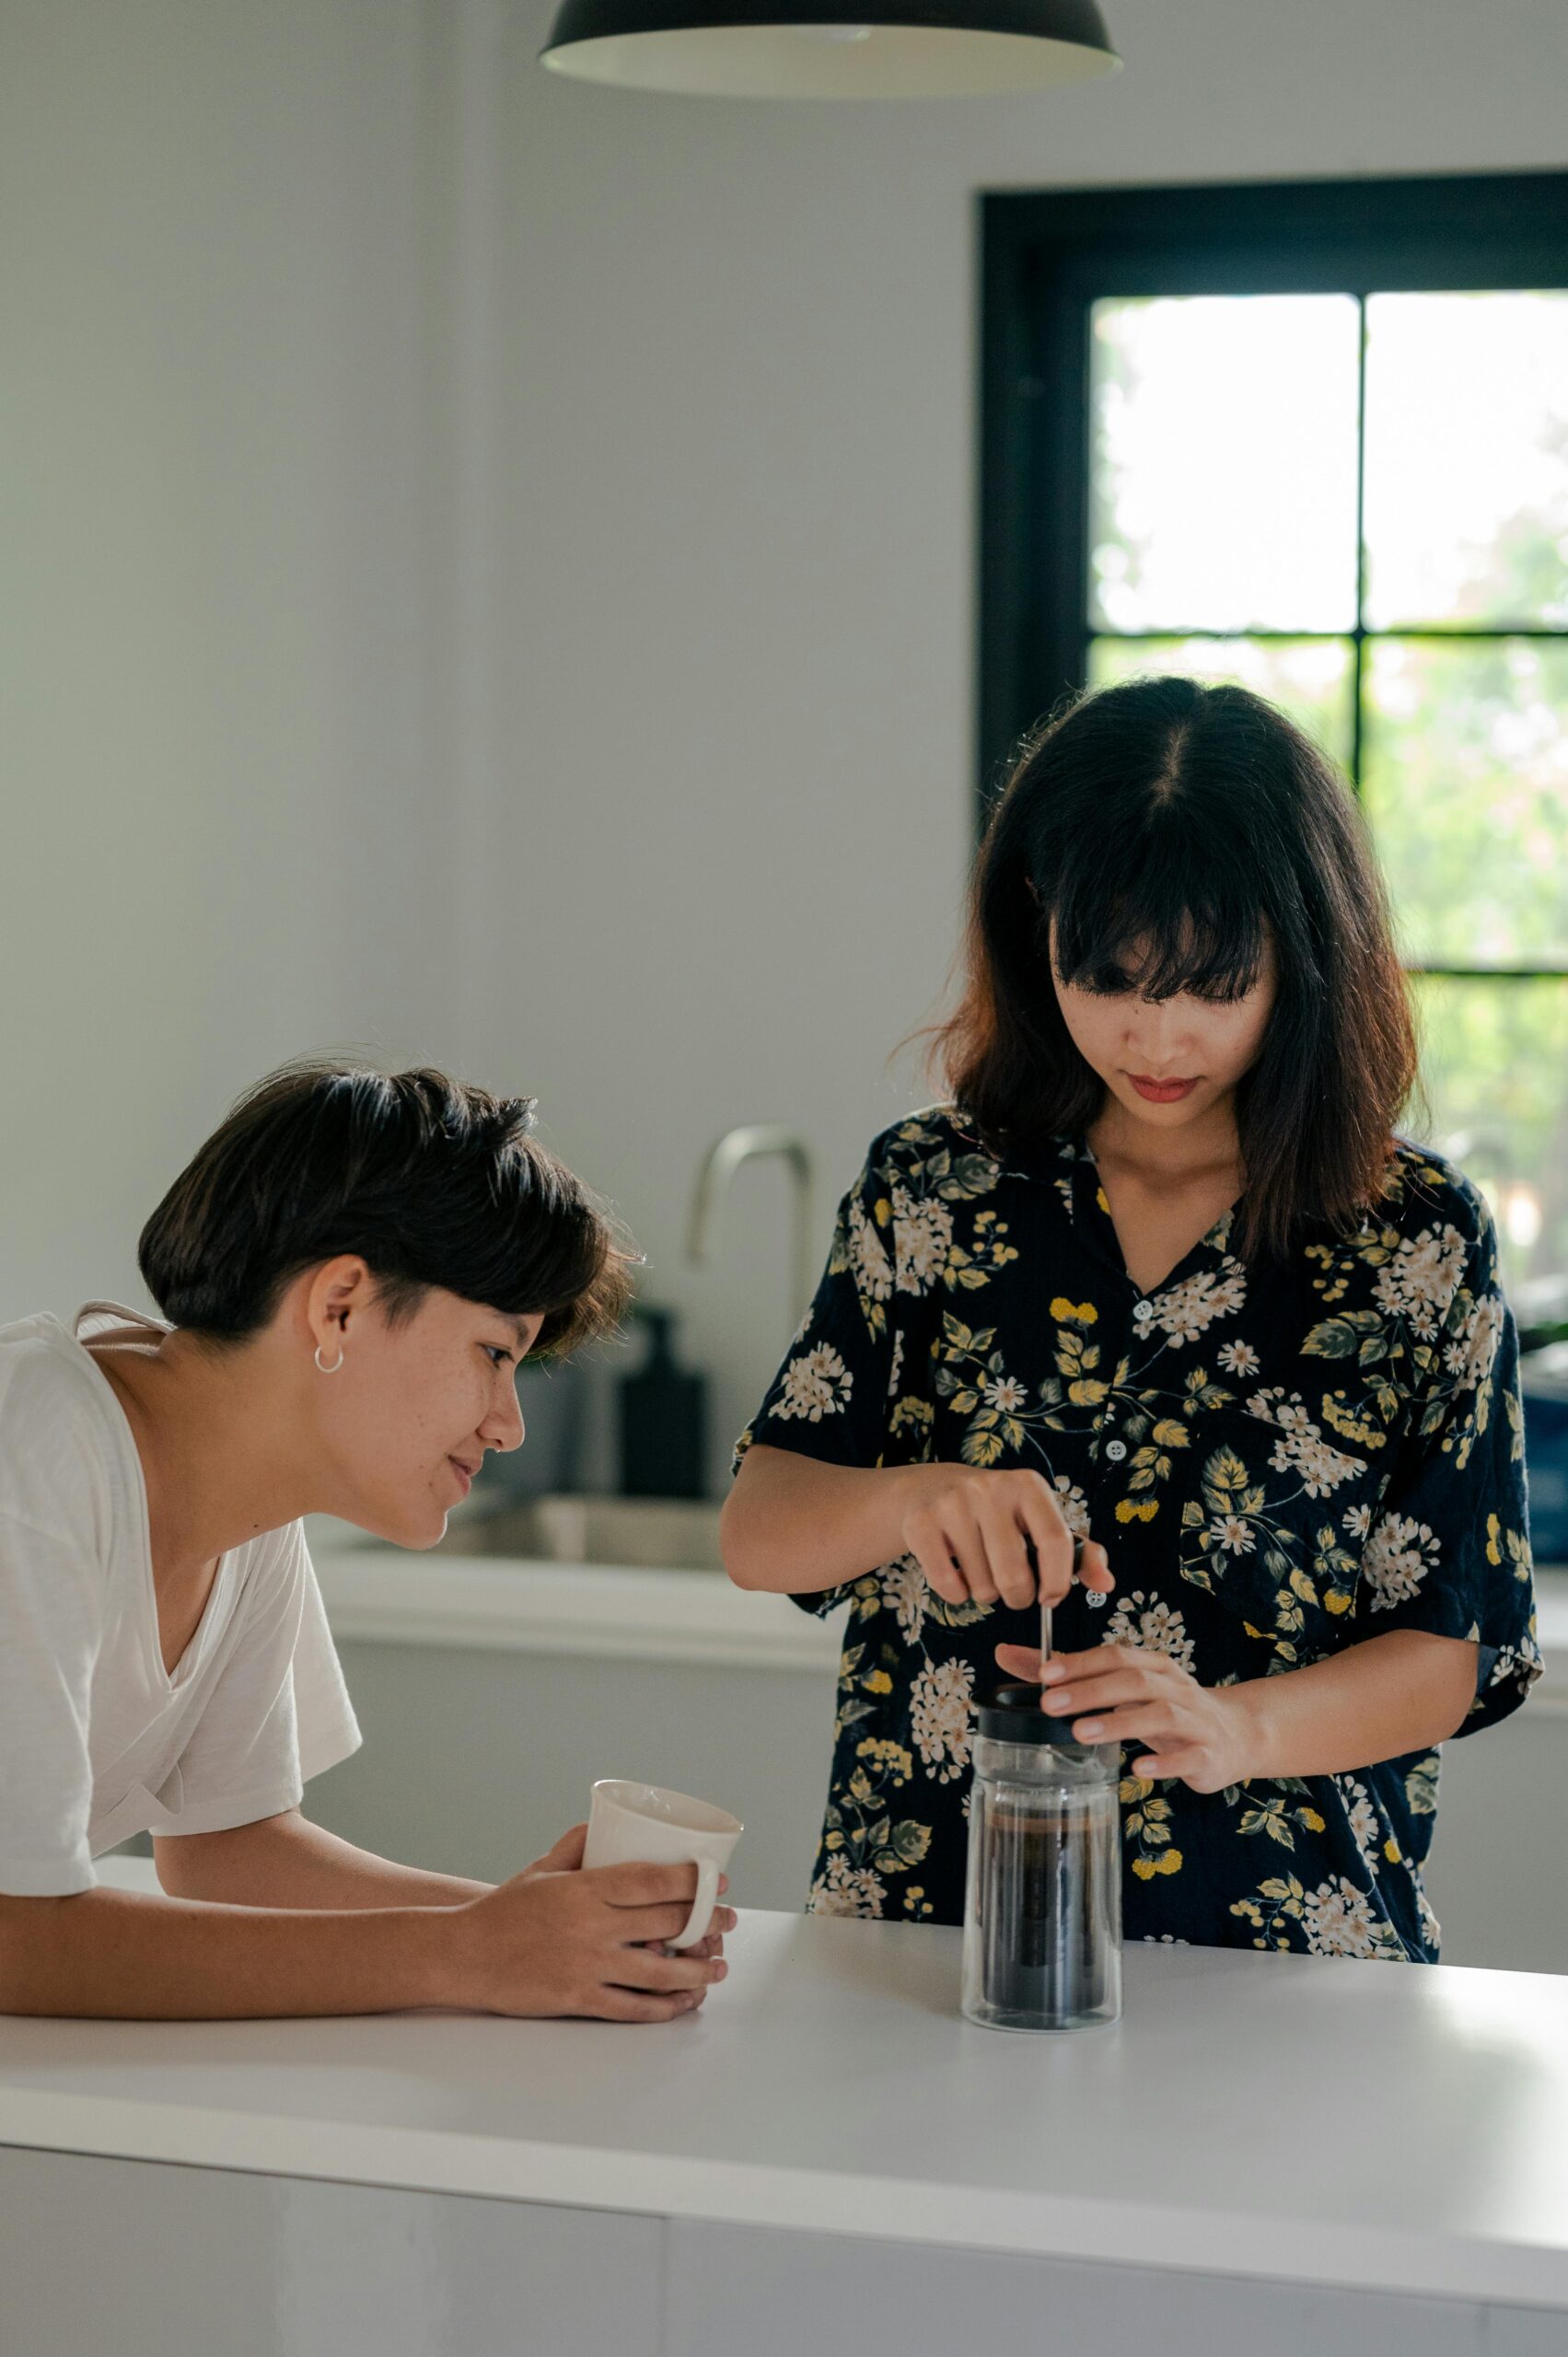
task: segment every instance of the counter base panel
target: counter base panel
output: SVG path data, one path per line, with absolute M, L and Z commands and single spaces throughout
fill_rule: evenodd
M 1155 2348 L 1165 2357 L 1562 2357 L 1568 2316 L 1541 2310 L 770 2230 L 6 2147 L 0 2149 L 0 2266 L 6 2347 L 31 2357 L 79 2357 L 87 2350 L 140 2357 L 206 2348 L 231 2357 L 429 2357 L 439 2350 L 471 2357 L 798 2357 L 802 2348 L 874 2357 L 947 2357 L 976 2338 L 1028 2351 Z

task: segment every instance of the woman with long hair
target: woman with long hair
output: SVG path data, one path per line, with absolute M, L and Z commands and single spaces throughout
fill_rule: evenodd
M 1123 1745 L 1124 1918 L 1129 1937 L 1434 1960 L 1439 1934 L 1420 1875 L 1435 1813 L 1439 1743 L 1505 1716 L 1537 1676 L 1515 1334 L 1484 1201 L 1458 1169 L 1395 1132 L 1417 1069 L 1411 1022 L 1383 892 L 1353 801 L 1329 762 L 1283 714 L 1245 690 L 1157 678 L 1085 696 L 1028 744 L 995 811 L 976 866 L 962 999 L 935 1039 L 949 1098 L 878 1136 L 842 1208 L 822 1285 L 749 1434 L 725 1517 L 726 1562 L 739 1585 L 786 1591 L 815 1613 L 849 1604 L 829 1805 L 810 1904 L 817 1911 L 961 1921 L 972 1707 L 994 1670 L 1041 1681 L 1041 1706 L 1076 1740 Z M 1039 1602 L 1054 1606 L 1052 1657 L 1038 1653 Z
M 435 2006 L 646 2021 L 691 2012 L 723 1971 L 724 1908 L 697 1948 L 667 1956 L 696 1889 L 694 1868 L 633 1865 L 580 1872 L 584 1828 L 574 1829 L 536 1865 L 496 1888 L 373 1857 L 311 1823 L 302 1812 L 304 1784 L 359 1743 L 301 1528 L 302 1515 L 324 1512 L 409 1549 L 434 1547 L 488 1453 L 522 1443 L 515 1370 L 530 1349 L 562 1352 L 614 1326 L 626 1296 L 628 1255 L 578 1181 L 529 1135 L 533 1108 L 422 1070 L 392 1074 L 307 1062 L 258 1085 L 197 1153 L 142 1231 L 139 1266 L 161 1318 L 95 1302 L 69 1324 L 44 1314 L 0 1329 L 0 2013 L 154 2017 L 308 2015 Z M 161 1897 L 99 1886 L 93 1859 L 141 1832 L 151 1832 Z

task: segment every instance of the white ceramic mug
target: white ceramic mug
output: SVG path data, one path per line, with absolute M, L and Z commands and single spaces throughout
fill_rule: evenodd
M 705 1935 L 718 1898 L 719 1881 L 744 1827 L 740 1820 L 703 1801 L 676 1792 L 627 1780 L 601 1780 L 594 1783 L 583 1866 L 589 1869 L 628 1863 L 697 1864 L 698 1887 L 689 1919 L 679 1937 L 666 1945 L 679 1949 L 693 1945 Z

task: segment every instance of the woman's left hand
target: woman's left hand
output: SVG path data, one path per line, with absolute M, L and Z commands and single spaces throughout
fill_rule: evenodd
M 1129 1773 L 1145 1779 L 1178 1778 L 1197 1793 L 1214 1793 L 1247 1778 L 1237 1689 L 1206 1689 L 1170 1657 L 1140 1648 L 1104 1643 L 1090 1652 L 1053 1654 L 1044 1666 L 1041 1708 L 1051 1716 L 1071 1721 L 1071 1738 L 1081 1743 L 1114 1742 L 1144 1747 L 1129 1763 Z M 1040 1655 L 1033 1649 L 1000 1644 L 995 1658 L 1009 1676 L 1030 1682 L 1042 1681 Z

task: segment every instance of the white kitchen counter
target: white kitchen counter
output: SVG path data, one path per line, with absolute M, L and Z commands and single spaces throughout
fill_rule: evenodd
M 839 2236 L 1058 2258 L 1568 2311 L 1568 1979 L 1172 1948 L 1129 1950 L 1125 2020 L 1113 2029 L 1038 2039 L 981 2031 L 956 2015 L 959 1934 L 947 1930 L 749 1913 L 729 1945 L 733 1973 L 697 2018 L 657 2029 L 426 2015 L 298 2023 L 165 2025 L 0 2020 L 0 2145 Z M 135 1883 L 148 1869 L 115 1861 L 116 1875 Z

